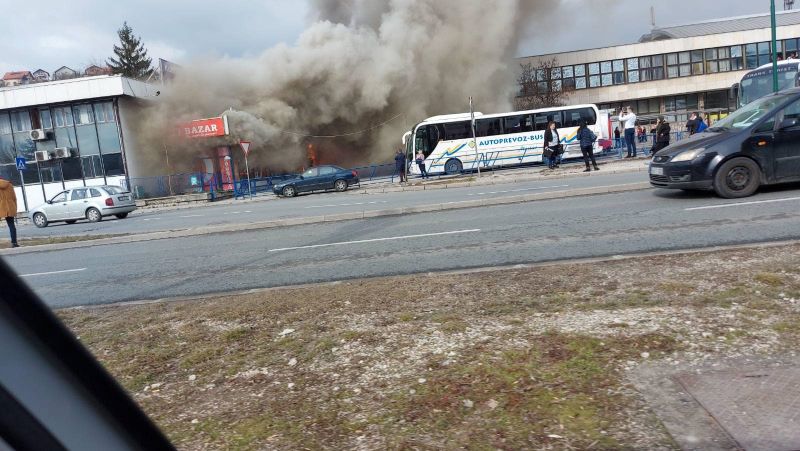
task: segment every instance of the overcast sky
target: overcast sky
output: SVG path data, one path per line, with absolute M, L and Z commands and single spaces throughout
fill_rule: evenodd
M 142 39 L 154 60 L 160 57 L 177 63 L 198 56 L 221 55 L 239 56 L 257 53 L 280 42 L 293 43 L 307 24 L 308 6 L 303 0 L 228 0 L 221 2 L 174 0 L 109 1 L 105 0 L 38 0 L 33 7 L 6 9 L 0 16 L 0 25 L 4 38 L 0 40 L 0 73 L 12 70 L 43 68 L 50 72 L 65 64 L 78 70 L 92 63 L 102 63 L 112 52 L 112 47 L 117 40 L 116 31 L 126 20 Z M 656 5 L 656 20 L 658 25 L 668 25 L 769 11 L 769 0 L 674 0 L 664 1 L 629 0 L 601 1 L 608 6 L 602 14 L 582 14 L 580 10 L 590 0 L 561 0 L 569 5 L 570 13 L 547 31 L 533 30 L 520 44 L 518 54 L 527 55 L 557 52 L 633 42 L 650 30 L 650 5 Z M 783 2 L 777 2 L 780 11 Z

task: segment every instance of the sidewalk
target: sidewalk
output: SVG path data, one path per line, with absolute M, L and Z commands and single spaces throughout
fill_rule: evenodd
M 380 194 L 394 192 L 419 191 L 506 184 L 544 180 L 554 180 L 573 177 L 587 177 L 597 174 L 616 174 L 647 171 L 647 160 L 640 158 L 632 160 L 612 160 L 597 162 L 602 170 L 595 172 L 587 173 L 583 172 L 585 167 L 582 162 L 568 162 L 564 167 L 554 170 L 550 170 L 540 166 L 494 170 L 481 173 L 480 177 L 475 173 L 471 173 L 449 176 L 440 176 L 433 180 L 412 179 L 410 183 L 403 184 L 388 181 L 382 182 L 374 182 L 365 187 L 357 187 L 349 189 L 346 193 L 351 195 L 360 194 Z M 194 209 L 206 206 L 229 205 L 241 205 L 275 200 L 279 198 L 271 193 L 260 193 L 251 198 L 237 199 L 231 198 L 214 202 L 179 205 L 162 205 L 146 207 L 141 207 L 139 211 L 166 211 L 190 208 Z

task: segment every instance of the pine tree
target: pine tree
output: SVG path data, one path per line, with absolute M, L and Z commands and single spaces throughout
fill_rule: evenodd
M 122 28 L 118 30 L 118 35 L 120 39 L 120 46 L 115 45 L 113 50 L 116 58 L 109 58 L 107 63 L 114 74 L 121 74 L 126 77 L 137 79 L 147 79 L 153 72 L 152 63 L 152 59 L 147 56 L 147 52 L 139 38 L 134 35 L 131 27 L 125 22 Z

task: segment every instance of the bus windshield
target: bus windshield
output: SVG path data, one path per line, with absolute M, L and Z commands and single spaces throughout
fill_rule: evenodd
M 772 75 L 772 69 L 765 70 L 761 69 L 745 76 L 740 85 L 739 108 L 755 100 L 773 92 Z M 797 66 L 793 66 L 789 67 L 783 67 L 779 68 L 778 78 L 779 90 L 790 88 L 795 86 L 795 81 L 797 78 L 798 70 Z

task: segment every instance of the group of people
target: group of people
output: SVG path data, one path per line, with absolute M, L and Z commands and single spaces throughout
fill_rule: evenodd
M 564 150 L 563 146 L 560 142 L 560 136 L 558 132 L 556 122 L 550 121 L 547 126 L 544 136 L 543 151 L 543 156 L 548 165 L 548 169 L 555 169 L 559 167 Z M 597 139 L 596 134 L 589 129 L 586 120 L 581 119 L 579 123 L 579 127 L 577 131 L 576 137 L 579 141 L 582 154 L 586 167 L 585 172 L 590 172 L 592 168 L 596 171 L 599 170 L 594 154 L 594 143 Z
M 623 124 L 624 130 L 624 143 L 627 150 L 627 155 L 623 158 L 633 158 L 637 157 L 637 148 L 636 139 L 640 142 L 647 142 L 647 135 L 646 130 L 642 125 L 636 126 L 637 117 L 632 108 L 629 106 L 623 109 L 618 119 Z M 669 145 L 671 129 L 669 124 L 665 120 L 663 116 L 658 116 L 656 125 L 651 130 L 653 144 L 650 154 L 651 156 L 661 149 Z M 619 128 L 618 126 L 614 131 L 616 147 L 622 147 Z
M 636 125 L 636 116 L 631 107 L 623 108 L 618 120 L 623 124 L 624 130 L 624 142 L 618 126 L 614 129 L 615 144 L 615 148 L 626 147 L 627 151 L 625 158 L 633 158 L 637 156 L 637 146 L 635 140 L 641 143 L 647 142 L 647 135 L 645 127 Z M 650 130 L 650 134 L 652 135 L 653 145 L 650 152 L 651 156 L 660 150 L 668 146 L 670 142 L 670 134 L 672 131 L 669 124 L 665 120 L 663 116 L 658 116 L 656 126 Z M 695 112 L 690 115 L 685 127 L 690 135 L 702 132 L 709 127 L 707 120 L 703 118 L 702 113 Z
M 399 175 L 400 183 L 404 183 L 408 181 L 407 170 L 407 159 L 404 150 L 400 147 L 395 156 L 395 162 L 396 170 Z M 415 162 L 419 168 L 422 179 L 429 178 L 425 165 L 425 154 L 419 150 L 415 156 Z

